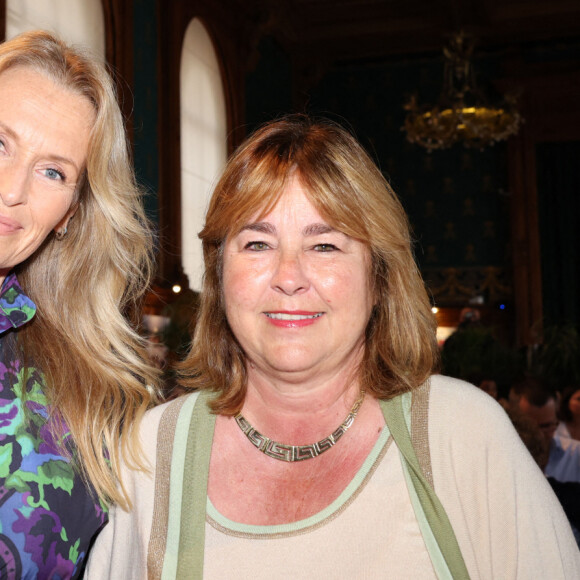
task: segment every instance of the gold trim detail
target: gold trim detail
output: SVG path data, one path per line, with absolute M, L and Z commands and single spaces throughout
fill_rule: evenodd
M 412 392 L 411 415 L 411 441 L 424 476 L 433 489 L 434 487 L 431 460 L 430 455 L 428 431 L 428 420 L 430 385 L 430 378 L 423 384 Z
M 170 492 L 170 477 L 174 437 L 177 422 L 181 408 L 187 397 L 180 397 L 166 408 L 162 415 L 159 426 L 156 455 L 156 471 L 154 505 L 151 532 L 147 554 L 147 580 L 161 580 L 167 538 Z

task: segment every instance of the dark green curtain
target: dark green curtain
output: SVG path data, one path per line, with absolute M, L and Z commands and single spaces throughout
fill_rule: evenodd
M 580 327 L 580 141 L 538 144 L 536 148 L 536 156 L 542 277 L 544 321 L 547 326 L 571 324 Z

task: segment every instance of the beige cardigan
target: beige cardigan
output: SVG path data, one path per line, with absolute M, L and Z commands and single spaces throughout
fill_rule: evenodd
M 431 381 L 428 420 L 429 449 L 435 490 L 446 510 L 458 540 L 471 579 L 580 579 L 580 555 L 565 516 L 544 476 L 528 454 L 501 407 L 486 394 L 463 382 L 435 375 Z M 167 404 L 150 411 L 141 428 L 143 447 L 151 462 L 152 474 L 125 471 L 126 484 L 135 506 L 130 514 L 119 509 L 111 510 L 111 520 L 99 537 L 90 558 L 87 573 L 89 580 L 101 579 L 122 580 L 147 578 L 146 566 L 148 545 L 153 518 L 154 480 L 158 424 Z M 408 578 L 426 577 L 424 568 L 415 570 L 411 567 L 408 571 Z M 368 537 L 368 541 L 382 541 L 375 536 Z M 395 561 L 402 555 L 394 553 L 390 556 Z M 389 578 L 387 567 L 384 577 Z M 417 563 L 425 561 L 418 557 Z

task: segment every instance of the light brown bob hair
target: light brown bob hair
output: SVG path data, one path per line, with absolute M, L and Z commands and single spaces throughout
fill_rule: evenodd
M 349 132 L 331 121 L 312 119 L 304 115 L 291 115 L 269 123 L 258 130 L 234 153 L 214 191 L 200 237 L 203 243 L 205 273 L 200 309 L 190 353 L 182 366 L 182 382 L 186 387 L 215 390 L 219 395 L 213 402 L 214 412 L 236 414 L 243 405 L 247 383 L 246 357 L 230 328 L 225 313 L 222 284 L 223 252 L 226 239 L 238 233 L 250 220 L 267 215 L 277 203 L 290 179 L 297 175 L 310 201 L 324 219 L 337 230 L 364 243 L 369 249 L 371 258 L 370 279 L 376 302 L 366 328 L 365 352 L 359 370 L 360 386 L 376 397 L 386 399 L 419 386 L 438 368 L 439 356 L 435 333 L 436 323 L 423 282 L 413 257 L 407 216 L 393 191 L 363 148 Z
M 22 34 L 0 45 L 0 83 L 2 72 L 17 67 L 31 69 L 43 75 L 60 87 L 87 100 L 92 106 L 95 114 L 84 173 L 79 180 L 73 203 L 78 208 L 64 239 L 58 240 L 52 231 L 34 254 L 15 268 L 23 289 L 37 305 L 37 312 L 32 321 L 17 332 L 17 345 L 27 365 L 41 370 L 45 377 L 45 390 L 55 424 L 64 419 L 74 442 L 74 458 L 80 471 L 94 487 L 101 500 L 129 505 L 118 475 L 121 455 L 132 465 L 140 465 L 139 448 L 135 427 L 145 411 L 156 398 L 158 372 L 146 362 L 144 343 L 126 317 L 127 312 L 137 312 L 140 299 L 148 286 L 152 270 L 153 237 L 142 207 L 142 193 L 136 183 L 130 159 L 124 124 L 112 80 L 102 63 L 81 48 L 69 46 L 48 32 L 35 31 Z

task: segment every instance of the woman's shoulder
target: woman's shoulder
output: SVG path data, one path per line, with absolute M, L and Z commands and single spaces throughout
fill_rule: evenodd
M 152 423 L 159 424 L 162 418 L 166 414 L 179 413 L 184 405 L 187 403 L 195 403 L 195 400 L 199 394 L 199 392 L 190 392 L 192 393 L 183 394 L 178 397 L 166 401 L 149 409 L 145 414 L 144 422 L 150 424 Z
M 436 401 L 440 399 L 445 399 L 448 404 L 470 404 L 481 405 L 492 408 L 499 407 L 501 410 L 501 406 L 488 394 L 474 385 L 463 380 L 443 375 L 433 375 L 429 378 L 431 398 Z
M 140 438 L 145 442 L 157 440 L 160 430 L 174 429 L 175 425 L 179 418 L 186 414 L 190 414 L 199 394 L 198 392 L 193 392 L 188 394 L 184 394 L 176 398 L 158 405 L 148 410 L 144 416 L 140 426 Z
M 180 423 L 187 431 L 192 410 L 197 397 L 197 393 L 191 393 L 161 404 L 148 410 L 140 421 L 138 428 L 138 434 L 140 447 L 139 452 L 145 464 L 145 469 L 136 469 L 126 460 L 122 466 L 122 478 L 133 504 L 143 503 L 145 510 L 149 508 L 155 493 L 155 487 L 158 469 L 163 466 L 158 461 L 171 461 L 175 440 L 176 428 Z
M 525 447 L 506 412 L 498 402 L 485 392 L 466 382 L 442 376 L 432 376 L 429 400 L 429 449 L 435 490 L 445 509 L 455 532 L 468 568 L 480 571 L 483 577 L 538 578 L 577 578 L 579 564 L 575 542 L 563 512 L 544 475 Z
M 430 380 L 429 407 L 429 421 L 439 425 L 445 431 L 466 431 L 473 435 L 477 433 L 484 434 L 502 433 L 505 427 L 511 432 L 511 422 L 504 409 L 494 398 L 475 386 L 465 381 L 441 375 L 433 375 Z

